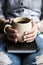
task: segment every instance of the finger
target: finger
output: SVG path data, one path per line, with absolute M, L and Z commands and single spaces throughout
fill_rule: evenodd
M 33 28 L 29 30 L 23 33 L 26 34 L 24 35 L 30 34 L 35 32 L 35 28 Z
M 24 35 L 23 39 L 24 38 L 30 38 L 36 36 L 36 30 L 35 32 L 30 34 Z
M 29 37 L 29 35 L 25 36 L 24 36 L 23 40 L 24 38 L 24 42 L 25 41 L 31 40 L 30 41 L 35 39 L 36 37 L 36 31 L 35 34 L 33 36 Z
M 10 24 L 14 23 L 13 22 L 13 18 L 9 19 Z
M 17 33 L 18 31 L 17 30 L 10 27 L 7 29 L 7 33 Z
M 34 23 L 32 19 L 32 29 L 29 30 L 24 33 L 25 34 L 30 34 L 34 32 L 35 32 L 35 25 L 36 27 L 35 21 Z
M 15 43 L 17 43 L 18 39 L 17 41 L 17 38 L 15 38 L 7 37 L 7 39 L 14 42 Z
M 28 41 L 25 42 L 30 43 L 34 41 L 32 40 Z
M 20 35 L 17 33 L 11 33 L 6 35 L 12 38 L 18 37 Z
M 15 43 L 17 43 L 18 39 L 17 41 L 17 37 L 15 40 Z
M 10 37 L 7 37 L 8 40 L 16 42 L 15 41 L 15 39 Z
M 24 41 L 29 41 L 34 40 L 34 37 L 30 37 L 32 38 L 25 38 Z
M 32 26 L 33 28 L 35 25 L 35 23 L 33 19 L 31 20 Z

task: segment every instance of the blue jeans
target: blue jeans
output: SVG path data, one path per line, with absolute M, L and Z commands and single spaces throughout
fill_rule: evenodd
M 37 56 L 41 56 L 39 55 L 43 54 L 43 39 L 40 38 L 40 36 L 37 36 L 36 39 L 37 45 L 39 49 L 39 51 L 33 54 L 28 55 L 24 60 L 23 63 L 23 65 L 37 65 L 35 64 L 31 64 L 36 61 L 35 58 Z
M 9 57 L 9 59 L 13 62 L 9 65 L 21 65 L 21 61 L 20 57 L 14 54 L 10 54 L 5 51 L 5 44 L 4 43 L 0 41 L 0 51 L 1 51 Z
M 23 61 L 23 64 L 22 65 L 33 65 L 32 62 L 35 62 L 35 57 L 40 55 L 43 54 L 43 38 L 42 40 L 39 36 L 36 38 L 37 46 L 38 46 L 40 50 L 36 53 L 31 54 L 29 55 L 28 53 L 28 57 L 27 55 Z M 5 43 L 4 45 L 1 41 L 0 44 L 0 51 L 3 51 L 7 56 L 8 54 L 8 56 L 12 62 L 12 64 L 10 65 L 21 65 L 21 59 L 20 56 L 13 54 L 9 54 L 6 52 L 5 51 Z

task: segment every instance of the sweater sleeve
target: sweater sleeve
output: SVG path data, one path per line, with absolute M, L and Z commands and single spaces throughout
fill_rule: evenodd
M 2 7 L 3 3 L 4 0 L 0 0 L 0 18 L 6 18 L 4 16 Z

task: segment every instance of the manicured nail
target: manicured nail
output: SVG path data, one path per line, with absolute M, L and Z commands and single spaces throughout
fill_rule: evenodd
M 26 39 L 23 40 L 26 41 Z
M 27 34 L 27 32 L 24 33 Z
M 27 36 L 24 36 L 24 40 L 26 37 Z
M 24 33 L 27 34 L 28 34 L 28 30 L 27 32 Z
M 19 36 L 19 34 L 16 35 Z

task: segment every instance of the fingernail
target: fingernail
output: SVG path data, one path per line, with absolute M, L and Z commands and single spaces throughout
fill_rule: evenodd
M 26 41 L 26 39 L 23 40 Z
M 24 33 L 27 34 L 27 32 Z
M 28 30 L 27 32 L 24 33 L 27 34 L 28 34 Z
M 27 36 L 22 37 L 25 39 L 26 37 Z
M 16 32 L 17 32 L 16 28 L 15 31 Z
M 15 39 L 15 43 L 17 43 L 17 39 Z
M 19 34 L 16 35 L 19 36 Z

